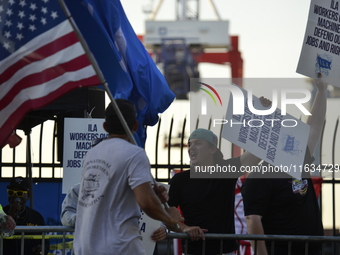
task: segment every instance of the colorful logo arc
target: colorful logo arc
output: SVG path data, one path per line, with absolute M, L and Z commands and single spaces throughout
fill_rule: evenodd
M 219 95 L 215 89 L 211 86 L 207 84 L 200 82 L 196 82 L 207 87 L 208 88 L 215 94 L 219 101 L 221 106 L 222 106 L 222 101 Z M 215 104 L 216 106 L 217 104 L 217 102 L 213 94 L 208 90 L 204 88 L 199 87 L 199 89 L 200 89 L 205 92 L 211 97 Z

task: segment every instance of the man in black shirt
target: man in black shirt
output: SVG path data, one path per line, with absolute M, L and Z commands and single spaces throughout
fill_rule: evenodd
M 260 159 L 248 152 L 243 153 L 240 157 L 224 160 L 222 152 L 217 148 L 218 138 L 212 131 L 200 128 L 192 132 L 188 140 L 188 150 L 191 170 L 197 167 L 204 168 L 215 166 L 233 168 L 234 171 L 227 171 L 223 179 L 211 179 L 207 178 L 201 179 L 196 179 L 190 178 L 190 170 L 176 174 L 170 181 L 169 200 L 168 202 L 169 206 L 180 207 L 184 217 L 184 223 L 179 223 L 180 231 L 189 234 L 188 247 L 183 247 L 188 250 L 188 254 L 202 254 L 204 235 L 205 232 L 231 234 L 235 234 L 234 217 L 235 185 L 238 177 L 245 173 L 239 170 L 241 166 L 248 166 L 257 165 L 260 161 Z M 221 250 L 219 240 L 206 240 L 205 247 L 205 254 L 210 255 L 220 254 Z M 233 240 L 224 240 L 222 250 L 223 254 L 227 253 L 234 254 L 233 251 L 237 250 L 237 243 Z M 261 96 L 260 100 L 263 106 L 271 106 L 271 101 Z M 178 231 L 178 229 L 172 229 L 168 226 L 171 230 Z
M 243 184 L 242 191 L 245 213 L 249 234 L 301 235 L 309 235 L 323 236 L 323 229 L 319 207 L 309 172 L 303 172 L 300 179 L 295 179 L 285 173 L 266 173 L 265 176 L 260 173 L 251 173 Z M 318 89 L 310 115 L 306 123 L 310 125 L 310 130 L 304 164 L 311 164 L 314 160 L 312 156 L 323 127 L 326 110 L 326 97 L 327 85 L 322 81 L 320 75 L 319 79 L 315 80 L 315 84 Z M 273 254 L 271 242 L 257 241 L 257 255 L 264 255 L 270 254 L 281 255 L 288 255 L 288 242 L 275 241 L 273 245 L 274 249 Z M 297 255 L 305 254 L 305 242 L 293 242 L 291 248 L 291 255 Z M 320 243 L 309 243 L 308 254 L 313 255 L 319 254 L 320 250 Z M 252 241 L 253 249 L 255 244 Z
M 237 177 L 245 173 L 239 172 L 231 177 L 227 172 L 225 179 L 190 179 L 190 170 L 176 174 L 170 181 L 169 199 L 168 204 L 175 207 L 179 206 L 183 214 L 185 221 L 179 224 L 182 232 L 187 233 L 190 237 L 187 248 L 188 254 L 202 254 L 202 240 L 205 232 L 231 234 L 235 233 L 234 220 L 234 212 L 235 186 Z M 197 129 L 189 136 L 188 147 L 191 167 L 200 166 L 200 167 L 209 166 L 232 166 L 238 169 L 242 166 L 250 166 L 259 163 L 260 159 L 256 157 L 248 152 L 243 153 L 240 157 L 224 160 L 223 155 L 217 147 L 217 136 L 211 131 L 204 129 Z M 220 240 L 206 240 L 205 255 L 220 254 Z M 237 250 L 237 243 L 233 240 L 224 240 L 222 250 L 223 254 L 228 253 L 233 254 L 233 251 Z

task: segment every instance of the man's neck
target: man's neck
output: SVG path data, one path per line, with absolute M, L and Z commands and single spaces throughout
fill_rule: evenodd
M 129 140 L 128 135 L 124 134 L 109 134 L 108 138 L 106 139 L 117 138 L 123 139 L 129 142 L 131 141 Z

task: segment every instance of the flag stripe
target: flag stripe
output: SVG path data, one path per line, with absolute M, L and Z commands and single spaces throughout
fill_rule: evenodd
M 43 107 L 48 104 L 45 97 L 40 98 L 35 100 L 28 100 L 23 103 L 18 105 L 18 108 L 14 109 L 12 107 L 12 111 L 9 111 L 4 114 L 0 111 L 0 126 L 1 130 L 7 134 L 11 134 L 12 132 L 28 112 L 33 108 L 37 109 Z M 48 97 L 52 99 L 52 101 L 56 99 L 76 87 L 79 87 L 79 84 L 91 84 L 96 85 L 98 80 L 97 76 L 93 76 L 88 78 L 77 81 L 68 82 L 52 93 Z M 3 144 L 7 137 L 0 137 L 0 145 Z M 4 120 L 5 120 L 7 125 L 4 125 Z
M 85 54 L 80 56 L 69 61 L 58 65 L 58 68 L 53 67 L 46 69 L 39 73 L 34 73 L 26 76 L 18 82 L 15 85 L 6 95 L 4 99 L 0 101 L 0 110 L 2 110 L 6 105 L 10 103 L 13 99 L 21 90 L 26 89 L 30 87 L 37 86 L 35 85 L 45 83 L 67 72 L 72 72 L 85 67 L 89 66 L 89 62 Z
M 16 72 L 30 63 L 44 59 L 44 58 L 54 54 L 63 49 L 68 47 L 69 46 L 78 42 L 78 40 L 75 34 L 76 33 L 70 32 L 71 33 L 67 34 L 60 38 L 48 44 L 43 46 L 35 51 L 27 55 L 20 59 L 15 63 L 11 66 L 10 66 L 1 74 L 0 75 L 0 80 L 4 82 L 11 78 L 15 73 Z
M 84 51 L 80 47 L 80 42 L 71 46 L 63 50 L 58 52 L 51 56 L 44 58 L 43 60 L 34 62 L 17 71 L 16 74 L 11 77 L 8 81 L 1 85 L 0 100 L 5 96 L 7 96 L 13 88 L 18 86 L 18 84 L 23 77 L 28 76 L 32 74 L 40 72 L 46 68 L 50 68 L 55 67 L 57 71 L 59 69 L 58 65 L 71 60 L 84 54 Z M 86 61 L 87 64 L 90 65 L 89 61 Z
M 62 75 L 51 81 L 21 90 L 6 107 L 1 110 L 0 115 L 0 129 L 8 118 L 17 111 L 18 108 L 21 108 L 20 104 L 27 104 L 27 101 L 30 101 L 30 105 L 34 110 L 37 107 L 42 107 L 49 103 L 46 99 L 47 95 L 49 101 L 52 97 L 53 100 L 59 96 L 73 89 L 73 88 L 81 86 L 83 84 L 87 84 L 83 81 L 92 82 L 88 84 L 98 85 L 98 78 L 93 74 L 93 70 L 92 66 L 88 66 L 75 72 L 69 72 Z M 80 79 L 84 77 L 87 77 L 87 79 Z

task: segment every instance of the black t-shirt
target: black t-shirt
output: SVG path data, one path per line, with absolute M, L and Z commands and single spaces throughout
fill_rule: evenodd
M 25 210 L 19 214 L 17 219 L 15 219 L 17 226 L 41 226 L 45 225 L 44 219 L 40 213 L 26 206 L 25 205 Z M 21 239 L 7 239 L 9 240 L 3 239 L 3 254 L 10 255 L 21 255 Z M 24 255 L 34 255 L 32 248 L 42 244 L 42 240 L 32 240 L 26 239 L 24 243 Z M 49 249 L 49 240 L 45 240 L 45 254 L 47 254 Z M 5 213 L 7 214 L 9 210 L 9 204 L 3 208 Z M 25 235 L 38 235 L 41 233 L 25 233 Z M 21 233 L 15 233 L 15 235 L 19 235 Z
M 189 226 L 198 226 L 204 229 L 208 229 L 208 233 L 220 233 L 231 234 L 235 233 L 234 218 L 234 214 L 235 186 L 237 179 L 190 179 L 190 170 L 176 174 L 170 181 L 169 199 L 168 204 L 175 207 L 180 206 L 185 220 L 184 223 Z M 218 254 L 220 251 L 220 240 L 206 240 L 206 254 Z M 202 241 L 192 241 L 188 240 L 188 254 L 202 254 Z M 235 251 L 237 247 L 235 240 L 225 240 L 223 244 L 223 253 Z M 233 158 L 235 159 L 223 160 L 223 165 L 228 165 L 240 167 L 240 158 Z
M 301 179 L 294 179 L 287 174 L 283 173 L 278 176 L 278 174 L 272 174 L 271 178 L 258 178 L 263 174 L 259 173 L 251 173 L 245 181 L 241 190 L 243 198 L 245 215 L 258 215 L 262 216 L 262 222 L 265 234 L 286 235 L 309 235 L 323 236 L 323 229 L 319 207 L 315 193 L 314 187 L 309 173 L 304 172 Z M 287 255 L 288 243 L 275 241 L 275 255 L 283 254 Z M 294 242 L 292 248 L 292 255 L 297 254 L 305 254 L 305 242 Z M 309 254 L 315 254 L 320 248 L 320 243 L 309 243 Z M 305 163 L 310 163 L 314 160 L 309 156 L 305 156 Z M 268 253 L 270 254 L 271 248 L 271 243 L 269 240 L 266 244 Z M 309 155 L 308 151 L 305 155 Z

